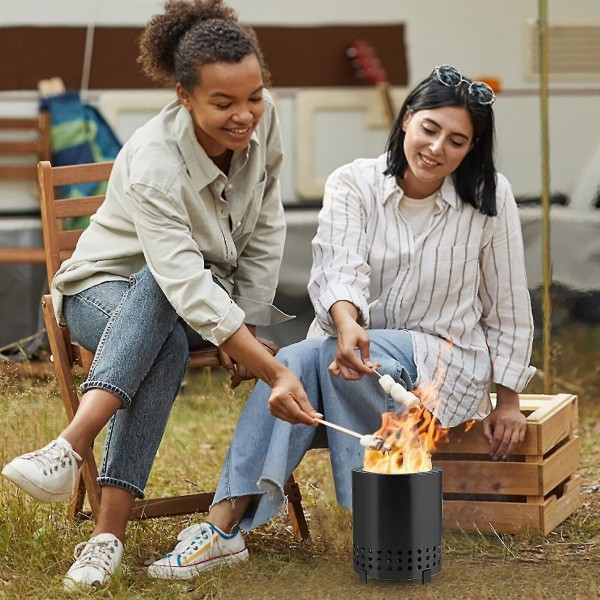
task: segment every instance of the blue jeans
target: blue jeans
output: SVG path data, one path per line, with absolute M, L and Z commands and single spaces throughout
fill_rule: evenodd
M 206 347 L 211 345 L 181 320 L 156 283 L 148 268 L 144 267 L 139 273 L 132 275 L 128 281 L 111 281 L 102 283 L 72 296 L 64 296 L 63 313 L 73 338 L 86 349 L 96 353 L 87 379 L 81 387 L 82 392 L 95 388 L 108 391 L 121 400 L 122 408 L 110 420 L 107 432 L 103 457 L 98 480 L 101 485 L 109 485 L 126 489 L 139 498 L 144 498 L 144 489 L 173 404 L 184 376 L 190 348 Z
M 305 454 L 314 444 L 317 428 L 306 425 L 293 425 L 275 418 L 269 413 L 267 401 L 271 391 L 265 383 L 259 381 L 248 399 L 237 425 L 231 445 L 228 451 L 213 503 L 246 495 L 259 495 L 251 504 L 240 523 L 241 527 L 247 531 L 264 523 L 278 512 L 284 501 L 283 486 Z M 364 376 L 358 381 L 348 381 L 331 375 L 327 368 L 336 356 L 337 339 L 323 336 L 304 340 L 280 350 L 276 357 L 301 379 L 312 405 L 323 414 L 325 419 L 362 434 L 373 433 L 381 426 L 381 413 L 398 410 L 398 405 L 380 388 L 377 375 Z M 413 389 L 417 374 L 413 356 L 412 335 L 406 330 L 369 330 L 372 361 L 381 363 L 380 373 L 389 374 L 397 381 L 403 382 L 407 389 Z M 358 439 L 328 427 L 326 431 L 337 500 L 340 505 L 347 508 L 351 506 L 351 471 L 363 465 L 364 451 Z

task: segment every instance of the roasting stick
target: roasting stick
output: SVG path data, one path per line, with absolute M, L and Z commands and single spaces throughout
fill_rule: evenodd
M 371 449 L 380 451 L 384 453 L 391 451 L 391 447 L 387 445 L 381 437 L 370 434 L 362 435 L 356 432 L 341 426 L 319 418 L 313 418 L 316 422 L 328 427 L 335 429 L 359 439 L 362 446 Z
M 351 430 L 323 419 L 318 418 L 314 418 L 315 421 L 325 426 L 333 428 L 342 432 L 360 439 L 364 436 L 363 435 Z

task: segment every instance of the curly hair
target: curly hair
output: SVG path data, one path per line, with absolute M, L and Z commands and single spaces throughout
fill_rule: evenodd
M 155 15 L 146 26 L 140 38 L 138 62 L 142 67 L 143 72 L 154 82 L 164 85 L 172 85 L 177 82 L 190 92 L 200 81 L 200 67 L 218 62 L 239 63 L 245 56 L 255 55 L 259 61 L 265 86 L 270 85 L 270 75 L 265 63 L 255 32 L 251 27 L 240 25 L 235 11 L 224 4 L 223 0 L 168 0 L 165 4 L 164 14 Z

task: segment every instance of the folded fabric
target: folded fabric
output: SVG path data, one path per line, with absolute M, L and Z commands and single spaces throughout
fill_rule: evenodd
M 122 145 L 111 128 L 96 108 L 81 101 L 78 91 L 69 91 L 41 99 L 40 110 L 49 110 L 51 123 L 52 162 L 54 166 L 69 165 L 112 160 L 116 157 Z M 62 186 L 60 196 L 64 198 L 105 194 L 106 182 Z M 89 222 L 89 217 L 71 219 L 64 227 L 71 229 L 84 228 Z

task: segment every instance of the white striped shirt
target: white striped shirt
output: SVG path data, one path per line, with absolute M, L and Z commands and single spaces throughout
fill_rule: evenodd
M 491 381 L 520 392 L 536 371 L 529 363 L 533 338 L 533 322 L 525 271 L 523 245 L 518 211 L 509 182 L 501 174 L 497 176 L 497 217 L 486 216 L 457 196 L 451 177 L 446 178 L 437 196 L 435 209 L 428 226 L 422 234 L 415 236 L 397 208 L 403 192 L 392 176 L 383 176 L 387 158 L 383 155 L 376 159 L 359 159 L 336 170 L 327 180 L 318 230 L 313 242 L 313 264 L 308 290 L 316 312 L 316 322 L 309 335 L 321 332 L 337 335 L 328 309 L 337 301 L 347 300 L 359 308 L 361 321 L 367 329 L 405 329 L 411 332 L 418 375 L 416 383 L 422 388 L 434 383 L 439 399 L 437 406 L 429 405 L 444 426 L 454 426 L 473 418 L 481 418 L 490 412 L 489 385 Z

